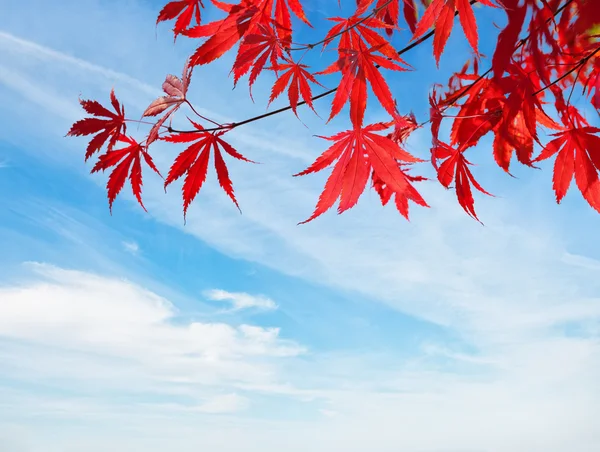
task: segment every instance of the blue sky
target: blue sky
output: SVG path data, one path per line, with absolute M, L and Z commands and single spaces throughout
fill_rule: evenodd
M 168 27 L 153 28 L 160 2 L 136 0 L 63 0 L 55 2 L 23 0 L 0 15 L 0 208 L 0 449 L 12 452 L 181 451 L 355 451 L 458 452 L 593 451 L 600 440 L 596 419 L 600 413 L 600 247 L 597 239 L 600 219 L 573 188 L 560 207 L 554 204 L 549 166 L 537 171 L 515 168 L 516 180 L 492 165 L 489 139 L 470 152 L 477 177 L 497 198 L 475 198 L 484 228 L 460 210 L 454 195 L 429 182 L 421 187 L 432 209 L 413 208 L 410 224 L 367 191 L 356 208 L 339 217 L 332 212 L 303 227 L 295 224 L 310 214 L 326 176 L 290 177 L 315 159 L 325 144 L 311 134 L 328 135 L 349 125 L 343 114 L 327 127 L 303 109 L 300 114 L 310 130 L 287 114 L 237 130 L 230 139 L 244 155 L 263 164 L 231 163 L 230 170 L 243 215 L 239 214 L 211 177 L 190 210 L 184 227 L 178 186 L 164 194 L 160 180 L 148 174 L 144 187 L 145 214 L 125 191 L 109 214 L 102 175 L 91 175 L 83 160 L 84 140 L 63 138 L 72 123 L 81 117 L 77 96 L 105 101 L 112 86 L 134 118 L 157 96 L 166 72 L 177 74 L 194 45 L 182 39 L 174 47 Z M 195 72 L 190 96 L 213 117 L 235 120 L 262 111 L 270 80 L 262 77 L 254 89 L 257 104 L 253 106 L 242 83 L 234 92 L 223 80 L 232 61 L 230 57 Z M 401 107 L 425 115 L 428 88 L 462 62 L 451 53 L 442 57 L 442 71 L 436 72 L 427 44 L 405 57 L 419 72 L 390 77 Z M 180 148 L 157 143 L 152 155 L 164 170 Z M 416 132 L 407 146 L 414 154 L 427 156 L 429 137 L 425 130 Z M 312 18 L 334 10 L 334 2 L 309 1 Z M 457 53 L 469 50 L 459 32 L 450 42 Z M 371 108 L 367 119 L 378 120 L 383 112 Z M 329 103 L 321 100 L 317 107 L 324 117 Z

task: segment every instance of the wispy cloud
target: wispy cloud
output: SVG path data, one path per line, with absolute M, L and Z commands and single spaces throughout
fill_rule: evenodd
M 39 44 L 20 38 L 4 31 L 0 31 L 0 46 L 3 50 L 17 53 L 24 57 L 29 57 L 37 59 L 41 59 L 56 64 L 66 64 L 74 66 L 89 73 L 96 74 L 107 79 L 113 79 L 131 86 L 146 93 L 151 96 L 160 95 L 160 90 L 137 79 L 126 74 L 106 68 L 82 59 L 74 57 Z
M 305 350 L 300 345 L 279 338 L 279 329 L 246 325 L 233 326 L 223 323 L 171 322 L 178 312 L 170 302 L 129 282 L 42 264 L 29 264 L 38 276 L 23 284 L 0 288 L 0 333 L 5 377 L 49 377 L 53 375 L 85 385 L 112 376 L 120 376 L 113 382 L 118 386 L 134 388 L 153 387 L 159 382 L 171 390 L 178 385 L 221 385 L 231 382 L 261 383 L 272 382 L 265 360 L 296 356 Z M 78 359 L 79 365 L 62 367 L 60 362 Z M 43 355 L 46 347 L 54 348 L 56 352 L 52 357 Z M 20 354 L 22 349 L 28 349 L 28 355 Z M 110 366 L 102 369 L 102 365 L 110 362 Z M 10 340 L 26 342 L 13 344 Z M 12 376 L 6 372 L 18 372 Z M 92 359 L 95 354 L 99 360 Z
M 247 409 L 250 403 L 248 399 L 237 394 L 233 393 L 214 397 L 197 408 L 202 412 L 214 414 L 233 413 Z
M 218 289 L 213 289 L 204 292 L 204 294 L 209 300 L 216 301 L 226 301 L 231 303 L 233 310 L 240 310 L 252 308 L 263 310 L 273 310 L 277 309 L 277 304 L 269 298 L 259 295 L 252 295 L 242 292 L 237 292 L 233 293 Z
M 139 253 L 140 249 L 139 244 L 133 241 L 123 241 L 122 244 L 124 250 L 131 254 L 136 255 Z

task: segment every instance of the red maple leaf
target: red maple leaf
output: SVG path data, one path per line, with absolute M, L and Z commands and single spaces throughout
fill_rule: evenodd
M 276 69 L 282 72 L 276 81 L 272 88 L 269 104 L 277 98 L 289 83 L 288 94 L 289 101 L 293 112 L 297 117 L 297 108 L 300 95 L 309 107 L 316 113 L 313 106 L 312 97 L 312 91 L 308 81 L 322 86 L 314 77 L 311 73 L 306 70 L 308 66 L 294 62 L 286 58 L 287 63 L 277 65 Z
M 297 17 L 305 23 L 310 26 L 311 25 L 306 16 L 304 11 L 300 0 L 287 0 L 287 9 L 292 11 L 296 17 Z M 276 7 L 276 17 L 285 14 L 286 6 L 286 2 L 283 0 L 277 0 Z M 282 23 L 282 25 L 286 25 L 286 23 Z M 289 16 L 289 11 L 287 13 Z M 273 0 L 266 0 L 269 1 Z
M 308 168 L 295 176 L 305 175 L 323 170 L 337 160 L 333 170 L 327 181 L 323 191 L 320 196 L 314 212 L 304 223 L 311 221 L 330 209 L 339 198 L 340 202 L 338 209 L 338 214 L 353 207 L 358 201 L 365 188 L 370 176 L 374 173 L 373 180 L 379 180 L 393 192 L 412 200 L 426 207 L 426 203 L 410 183 L 410 180 L 401 168 L 399 163 L 413 163 L 421 161 L 400 147 L 398 143 L 387 136 L 383 136 L 376 133 L 388 129 L 391 124 L 377 123 L 360 128 L 356 127 L 351 130 L 339 133 L 331 137 L 320 137 L 335 142 Z
M 584 86 L 585 92 L 591 96 L 591 103 L 596 109 L 600 110 L 600 60 L 596 60 L 594 65 L 590 73 Z
M 171 167 L 165 182 L 165 188 L 170 184 L 185 174 L 185 178 L 182 189 L 184 213 L 185 218 L 188 207 L 200 190 L 206 179 L 211 150 L 214 158 L 214 164 L 218 180 L 222 188 L 239 209 L 228 170 L 221 151 L 239 160 L 255 163 L 247 159 L 220 137 L 227 131 L 204 131 L 202 126 L 190 120 L 198 132 L 188 133 L 177 133 L 161 138 L 165 141 L 175 143 L 185 143 L 194 142 L 186 149 L 180 153 Z
M 435 24 L 435 30 L 433 48 L 433 52 L 437 63 L 439 66 L 439 60 L 453 27 L 455 10 L 457 10 L 464 33 L 468 41 L 475 53 L 478 53 L 478 36 L 476 20 L 469 0 L 433 0 L 418 23 L 412 39 L 416 40 L 422 36 Z M 489 0 L 478 0 L 481 4 L 492 7 L 496 6 Z
M 409 201 L 412 201 L 424 207 L 429 207 L 415 188 L 409 184 L 406 191 L 400 192 L 395 192 L 384 183 L 382 179 L 377 176 L 375 172 L 372 173 L 372 181 L 373 187 L 380 197 L 381 203 L 385 206 L 394 195 L 395 199 L 395 204 L 397 209 L 402 216 L 409 220 Z M 409 181 L 414 182 L 422 181 L 427 179 L 421 176 L 412 176 L 408 174 L 407 170 L 403 170 L 404 174 Z
M 260 24 L 255 29 L 255 31 L 245 36 L 240 45 L 238 51 L 237 56 L 232 69 L 234 76 L 234 85 L 237 84 L 238 80 L 252 68 L 249 79 L 250 94 L 252 98 L 252 86 L 269 60 L 272 67 L 277 67 L 277 60 L 283 56 L 282 45 L 273 27 Z
M 111 103 L 116 112 L 115 114 L 96 101 L 84 100 L 80 99 L 80 103 L 85 111 L 96 117 L 82 119 L 73 124 L 66 136 L 80 136 L 96 134 L 88 144 L 85 156 L 86 162 L 92 154 L 100 150 L 109 139 L 108 150 L 112 149 L 122 133 L 126 133 L 126 122 L 124 108 L 119 103 L 116 97 L 113 89 L 110 94 Z
M 274 20 L 277 25 L 276 27 L 279 39 L 283 47 L 289 47 L 292 39 L 292 25 L 290 11 L 291 9 L 297 17 L 308 25 L 311 26 L 303 10 L 300 0 L 288 0 L 289 7 L 284 0 L 276 0 L 275 7 L 275 15 Z
M 563 131 L 553 134 L 556 138 L 548 143 L 534 162 L 542 161 L 556 155 L 553 178 L 553 186 L 558 204 L 563 199 L 567 192 L 574 176 L 578 187 L 584 198 L 592 208 L 600 212 L 600 182 L 598 176 L 600 169 L 600 137 L 596 134 L 600 133 L 600 128 L 593 127 L 581 123 L 584 119 L 572 110 L 570 111 L 576 116 L 571 123 L 567 125 Z M 581 122 L 577 125 L 575 121 Z
M 167 75 L 162 87 L 167 96 L 162 96 L 153 101 L 146 109 L 141 117 L 146 117 L 155 116 L 168 110 L 165 115 L 156 122 L 150 131 L 146 143 L 147 147 L 158 138 L 158 134 L 165 121 L 178 110 L 183 103 L 187 102 L 187 92 L 191 78 L 193 68 L 189 66 L 189 60 L 187 60 L 184 66 L 181 79 L 171 74 Z
M 508 18 L 508 22 L 506 26 L 499 34 L 495 51 L 494 52 L 492 62 L 492 66 L 495 78 L 500 78 L 509 64 L 511 58 L 514 53 L 524 22 L 528 7 L 527 2 L 519 7 L 520 0 L 502 0 L 502 4 L 506 13 Z
M 478 190 L 486 195 L 493 196 L 482 188 L 476 180 L 468 167 L 471 163 L 464 157 L 464 149 L 454 149 L 444 142 L 438 141 L 432 149 L 432 159 L 437 160 L 443 160 L 441 164 L 436 165 L 438 175 L 438 179 L 443 186 L 447 188 L 454 182 L 458 201 L 466 213 L 479 221 L 474 208 L 474 200 L 471 188 L 471 183 Z
M 355 48 L 345 49 L 345 54 L 338 61 L 319 73 L 320 74 L 342 73 L 342 77 L 332 103 L 332 109 L 328 121 L 334 118 L 348 101 L 350 101 L 350 115 L 353 126 L 358 129 L 362 126 L 367 103 L 367 80 L 371 86 L 373 92 L 386 111 L 392 116 L 396 114 L 396 109 L 394 99 L 387 83 L 379 71 L 377 66 L 392 70 L 404 71 L 404 68 L 382 56 L 374 54 L 381 46 L 365 48 L 362 41 L 358 41 Z M 403 61 L 396 55 L 396 59 L 401 62 Z
M 219 58 L 228 51 L 241 39 L 259 23 L 265 18 L 264 4 L 260 7 L 252 0 L 242 0 L 238 5 L 230 5 L 227 16 L 223 19 L 211 22 L 207 24 L 197 26 L 183 32 L 184 36 L 195 38 L 209 37 L 195 52 L 191 57 L 190 62 L 192 66 L 207 64 Z
M 501 126 L 497 128 L 493 143 L 494 155 L 495 160 L 499 166 L 507 172 L 509 172 L 509 167 L 512 156 L 515 151 L 519 162 L 528 166 L 532 166 L 532 159 L 534 147 L 534 138 L 530 133 L 526 126 L 523 114 L 519 113 L 509 121 L 503 122 Z
M 163 21 L 171 20 L 179 16 L 176 21 L 173 30 L 176 36 L 189 28 L 192 20 L 195 16 L 196 24 L 201 24 L 201 10 L 204 6 L 201 0 L 175 0 L 166 4 L 160 12 L 157 18 L 156 24 L 157 24 Z
M 269 26 L 274 22 L 283 46 L 288 46 L 291 41 L 291 22 L 289 18 L 289 9 L 299 18 L 309 25 L 299 0 L 250 0 L 241 0 L 239 4 L 233 5 L 221 4 L 217 5 L 228 13 L 226 18 L 203 25 L 199 25 L 184 32 L 185 36 L 198 38 L 209 37 L 196 51 L 191 58 L 192 66 L 207 64 L 220 57 L 248 34 L 254 33 L 258 25 Z M 271 18 L 274 11 L 276 18 Z
M 400 145 L 404 143 L 410 134 L 415 130 L 420 127 L 417 122 L 415 115 L 412 113 L 409 115 L 402 116 L 396 113 L 393 117 L 393 122 L 394 130 L 387 136 L 391 139 Z
M 105 154 L 101 155 L 91 171 L 93 173 L 100 171 L 104 171 L 109 168 L 114 167 L 109 177 L 107 184 L 109 207 L 112 214 L 112 206 L 115 199 L 122 189 L 128 177 L 131 183 L 133 193 L 141 206 L 146 211 L 141 198 L 142 184 L 142 176 L 141 157 L 143 157 L 147 165 L 155 172 L 160 175 L 151 157 L 143 146 L 131 137 L 125 135 L 121 135 L 118 140 L 128 144 L 125 148 L 108 150 Z
M 347 49 L 356 48 L 360 42 L 367 47 L 377 47 L 378 51 L 387 57 L 400 62 L 397 52 L 388 40 L 387 40 L 375 30 L 389 30 L 394 28 L 376 17 L 360 17 L 360 11 L 356 11 L 354 15 L 348 18 L 336 17 L 328 19 L 336 23 L 329 31 L 323 40 L 323 48 L 325 49 L 330 42 L 339 35 L 338 52 L 343 56 Z

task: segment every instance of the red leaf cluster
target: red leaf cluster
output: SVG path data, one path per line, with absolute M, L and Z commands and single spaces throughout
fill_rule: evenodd
M 141 202 L 141 159 L 158 174 L 147 148 L 158 141 L 190 144 L 176 158 L 165 181 L 165 187 L 183 176 L 183 203 L 184 215 L 205 182 L 211 155 L 219 184 L 234 203 L 238 205 L 224 157 L 249 161 L 224 140 L 224 135 L 241 126 L 290 109 L 298 117 L 298 109 L 303 103 L 316 113 L 315 99 L 333 94 L 327 121 L 348 110 L 350 129 L 323 138 L 332 143 L 301 176 L 333 167 L 309 222 L 331 208 L 337 201 L 339 214 L 355 206 L 369 183 L 385 205 L 393 198 L 400 213 L 408 218 L 409 201 L 428 206 L 413 184 L 426 178 L 409 174 L 409 168 L 422 161 L 405 150 L 405 142 L 413 131 L 430 122 L 432 140 L 430 159 L 441 186 L 455 190 L 459 205 L 476 220 L 474 191 L 490 195 L 476 179 L 466 153 L 474 147 L 483 148 L 482 138 L 492 136 L 488 148 L 500 170 L 510 174 L 514 160 L 529 167 L 554 157 L 553 186 L 558 203 L 563 200 L 573 179 L 586 201 L 600 213 L 600 128 L 591 123 L 579 101 L 589 101 L 589 110 L 600 110 L 600 9 L 596 0 L 356 0 L 352 14 L 326 18 L 332 24 L 324 35 L 308 45 L 295 42 L 297 25 L 311 27 L 302 0 L 237 0 L 234 4 L 216 0 L 176 0 L 168 2 L 159 12 L 157 23 L 174 20 L 173 33 L 201 41 L 184 66 L 181 78 L 169 74 L 163 84 L 164 95 L 153 101 L 142 114 L 143 119 L 155 118 L 146 138 L 139 142 L 126 135 L 126 113 L 111 91 L 110 100 L 114 112 L 95 101 L 80 101 L 83 108 L 90 116 L 73 124 L 68 136 L 92 135 L 85 154 L 86 160 L 107 145 L 91 172 L 112 168 L 107 187 L 110 207 L 129 177 L 135 197 Z M 187 97 L 193 68 L 213 62 L 238 46 L 231 71 L 234 87 L 247 74 L 250 92 L 261 73 L 273 80 L 268 105 L 287 91 L 289 107 L 225 125 L 201 115 Z M 400 56 L 433 37 L 433 58 L 439 67 L 456 20 L 460 23 L 465 41 L 473 51 L 460 70 L 452 74 L 446 85 L 434 85 L 429 97 L 430 114 L 419 123 L 413 115 L 400 115 L 405 86 L 390 86 L 385 76 L 392 70 L 400 74 L 411 68 Z M 479 70 L 486 57 L 479 52 L 481 23 L 487 16 L 476 18 L 476 11 L 487 11 L 506 16 L 485 71 Z M 172 119 L 185 106 L 196 116 L 192 130 L 174 130 Z M 371 96 L 391 120 L 364 125 Z M 303 57 L 316 48 L 324 49 L 323 58 L 333 57 L 322 70 L 313 70 Z M 321 76 L 336 77 L 335 88 L 313 95 L 313 85 L 321 86 Z M 205 6 L 217 13 L 217 19 L 204 24 L 201 11 Z M 398 37 L 405 40 L 406 46 L 397 50 L 391 42 Z M 118 141 L 125 143 L 122 149 L 113 149 Z M 441 137 L 441 130 L 449 130 L 448 137 Z

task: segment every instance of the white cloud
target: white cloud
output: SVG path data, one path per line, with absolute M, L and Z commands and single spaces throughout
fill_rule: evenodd
M 242 292 L 237 292 L 233 293 L 218 289 L 204 291 L 204 295 L 210 300 L 217 301 L 227 301 L 231 303 L 233 310 L 241 310 L 251 308 L 255 308 L 263 310 L 273 310 L 277 309 L 277 304 L 269 298 L 259 295 L 252 295 Z
M 249 400 L 246 398 L 234 393 L 214 397 L 200 406 L 198 410 L 205 413 L 217 414 L 230 413 L 241 411 L 247 409 L 249 405 Z
M 122 243 L 124 250 L 130 253 L 131 254 L 136 255 L 138 254 L 140 249 L 138 243 L 137 243 L 133 241 L 123 241 Z
M 23 284 L 0 288 L 0 354 L 4 363 L 0 375 L 44 378 L 58 377 L 84 384 L 97 380 L 131 389 L 160 386 L 156 390 L 177 391 L 182 385 L 187 392 L 190 385 L 227 386 L 235 382 L 254 383 L 274 383 L 275 359 L 303 354 L 304 349 L 292 342 L 281 339 L 277 328 L 264 328 L 248 325 L 232 326 L 224 323 L 172 322 L 177 312 L 170 302 L 129 282 L 41 264 L 31 264 L 39 278 Z M 49 356 L 46 350 L 55 350 Z M 68 362 L 80 363 L 75 366 Z

